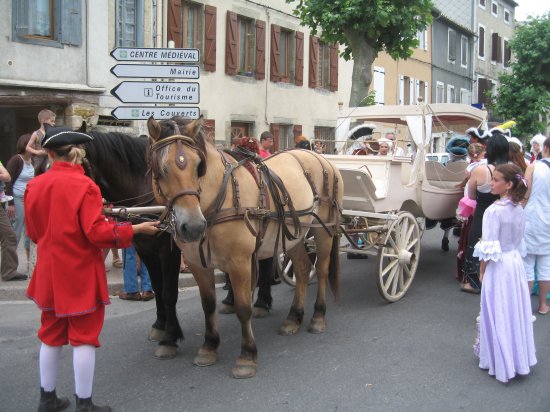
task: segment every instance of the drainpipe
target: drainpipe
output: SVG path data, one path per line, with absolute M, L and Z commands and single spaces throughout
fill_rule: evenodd
M 265 6 L 266 13 L 267 17 L 266 22 L 266 30 L 265 28 L 266 33 L 264 35 L 266 39 L 265 56 L 266 63 L 269 67 L 269 61 L 271 42 L 267 40 L 268 38 L 268 32 L 270 25 L 270 12 L 267 6 Z M 265 125 L 269 126 L 268 117 L 268 87 L 269 83 L 268 72 L 266 69 L 265 87 L 264 118 Z

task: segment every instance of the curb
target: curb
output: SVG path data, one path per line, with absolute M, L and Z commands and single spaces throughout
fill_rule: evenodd
M 21 281 L 16 284 L 12 282 L 5 283 L 5 282 L 0 283 L 0 301 L 27 301 L 26 292 L 29 281 Z M 108 279 L 108 289 L 110 297 L 118 296 L 118 294 L 123 288 L 123 283 L 122 278 L 118 279 Z M 197 286 L 197 285 L 191 273 L 180 273 L 178 284 L 178 288 L 187 288 Z M 215 284 L 220 284 L 225 282 L 225 277 L 224 273 L 216 269 L 214 273 Z

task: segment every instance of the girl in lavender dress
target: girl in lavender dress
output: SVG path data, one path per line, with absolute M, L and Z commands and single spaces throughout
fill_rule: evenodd
M 488 371 L 491 376 L 504 383 L 518 375 L 527 375 L 530 371 L 530 367 L 536 364 L 535 348 L 533 334 L 531 301 L 521 254 L 524 254 L 523 234 L 525 225 L 523 208 L 519 203 L 523 198 L 527 189 L 526 181 L 517 165 L 510 164 L 496 166 L 491 183 L 491 192 L 501 197 L 485 211 L 483 219 L 482 239 L 475 245 L 474 255 L 480 259 L 480 278 L 482 278 L 481 307 L 479 322 L 479 336 L 474 349 L 479 358 L 479 367 Z

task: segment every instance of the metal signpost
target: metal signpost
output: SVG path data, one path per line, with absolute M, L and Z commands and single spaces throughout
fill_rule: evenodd
M 115 48 L 110 55 L 118 61 L 161 63 L 179 63 L 177 64 L 117 64 L 111 68 L 111 72 L 118 78 L 132 78 L 151 79 L 151 81 L 123 81 L 111 90 L 111 94 L 123 103 L 137 103 L 152 104 L 156 106 L 120 106 L 114 109 L 111 113 L 113 117 L 119 120 L 145 120 L 152 116 L 156 119 L 168 119 L 174 116 L 179 116 L 191 119 L 197 119 L 200 115 L 200 108 L 194 107 L 180 106 L 188 104 L 198 104 L 200 100 L 200 86 L 198 82 L 160 81 L 160 79 L 198 79 L 200 75 L 199 65 L 189 65 L 199 61 L 199 49 L 153 48 Z M 157 104 L 164 104 L 169 105 L 162 107 Z

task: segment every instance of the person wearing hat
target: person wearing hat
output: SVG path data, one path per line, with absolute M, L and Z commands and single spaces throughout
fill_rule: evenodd
M 451 138 L 446 145 L 445 150 L 450 155 L 449 162 L 467 161 L 468 149 L 470 142 L 467 137 L 460 136 L 456 136 Z
M 470 137 L 470 139 L 469 143 L 482 143 L 485 147 L 487 143 L 487 139 L 491 136 L 491 133 L 487 131 L 478 128 L 472 127 L 466 130 L 466 134 Z
M 69 406 L 69 400 L 65 397 L 56 397 L 56 378 L 62 347 L 70 343 L 73 348 L 73 362 L 75 385 L 76 411 L 111 411 L 110 406 L 98 407 L 91 402 L 96 348 L 100 346 L 98 338 L 103 325 L 105 305 L 110 304 L 102 248 L 124 248 L 130 246 L 133 236 L 138 233 L 153 234 L 158 233 L 157 222 L 147 222 L 136 225 L 108 222 L 102 214 L 102 197 L 98 186 L 85 174 L 81 164 L 84 156 L 84 150 L 77 145 L 90 141 L 92 136 L 61 127 L 46 127 L 46 133 L 41 143 L 52 165 L 49 171 L 28 182 L 24 196 L 28 235 L 37 244 L 38 258 L 26 295 L 34 301 L 42 312 L 38 336 L 42 343 L 39 356 L 41 391 L 38 411 L 60 411 Z
M 311 145 L 306 136 L 300 135 L 301 136 L 297 136 L 294 138 L 295 148 L 305 149 L 307 150 L 311 150 Z
M 352 155 L 360 153 L 366 153 L 365 140 L 371 140 L 373 132 L 377 125 L 371 124 L 362 124 L 350 130 L 348 136 L 348 140 L 354 140 L 354 142 L 348 149 L 347 154 Z

